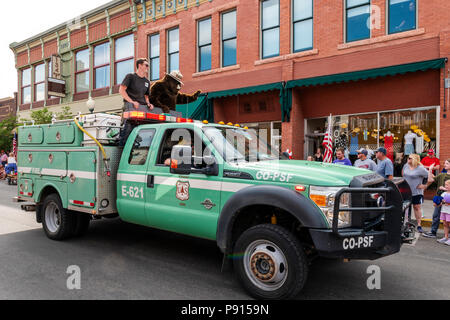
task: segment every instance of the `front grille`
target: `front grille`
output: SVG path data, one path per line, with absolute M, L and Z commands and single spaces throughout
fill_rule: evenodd
M 371 212 L 369 208 L 367 212 L 352 212 L 352 227 L 361 228 L 367 231 L 371 230 L 381 224 L 383 220 L 384 213 L 376 212 Z M 373 198 L 371 194 L 353 194 L 351 200 L 351 207 L 378 208 L 378 200 Z M 385 187 L 385 183 L 378 183 L 376 184 L 366 185 L 363 187 L 370 188 L 381 188 Z M 385 199 L 386 199 L 386 194 L 378 194 Z

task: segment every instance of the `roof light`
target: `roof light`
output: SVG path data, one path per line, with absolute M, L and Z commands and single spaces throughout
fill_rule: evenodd
M 235 124 L 235 127 L 240 127 L 240 125 L 239 124 Z
M 224 125 L 226 124 L 222 121 L 221 121 L 217 124 Z
M 230 122 L 226 124 L 229 126 L 230 126 L 234 125 Z
M 201 121 L 204 123 L 202 124 L 206 124 L 210 123 L 206 120 Z
M 246 126 L 243 128 L 246 130 L 250 129 Z

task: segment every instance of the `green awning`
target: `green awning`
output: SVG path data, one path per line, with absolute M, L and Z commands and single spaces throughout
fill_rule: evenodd
M 432 69 L 442 69 L 445 65 L 445 58 L 406 64 L 387 67 L 364 70 L 346 73 L 336 74 L 296 80 L 288 81 L 286 87 L 287 89 L 291 88 L 312 86 L 346 82 L 353 81 L 372 79 L 379 77 L 390 76 L 411 72 L 424 71 Z
M 191 118 L 193 113 L 198 109 L 196 108 L 202 107 L 207 97 L 207 95 L 205 94 L 201 94 L 196 101 L 186 104 L 177 104 L 176 107 L 176 111 L 181 112 L 184 118 Z
M 278 83 L 273 83 L 269 84 L 254 86 L 227 90 L 208 93 L 208 99 L 220 98 L 225 97 L 237 95 L 251 94 L 254 93 L 270 91 L 275 90 L 282 90 L 283 86 L 282 82 L 276 82 Z
M 183 117 L 186 118 L 198 120 L 207 120 L 212 123 L 214 119 L 214 113 L 213 109 L 212 102 L 206 94 L 201 94 L 196 101 L 188 104 L 181 104 L 176 106 L 176 111 L 181 112 Z

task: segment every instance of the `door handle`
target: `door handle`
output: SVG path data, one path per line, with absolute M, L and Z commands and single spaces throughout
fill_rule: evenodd
M 148 175 L 147 178 L 147 187 L 150 188 L 154 188 L 154 176 L 152 175 Z

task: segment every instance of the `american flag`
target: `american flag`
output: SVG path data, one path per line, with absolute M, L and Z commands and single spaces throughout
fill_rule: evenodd
M 332 162 L 333 152 L 332 132 L 332 118 L 331 113 L 328 122 L 328 128 L 326 133 L 325 134 L 324 140 L 322 144 L 323 145 L 325 149 L 323 162 L 327 163 L 331 163 Z
M 17 134 L 15 131 L 13 139 L 13 152 L 15 157 L 17 157 Z

